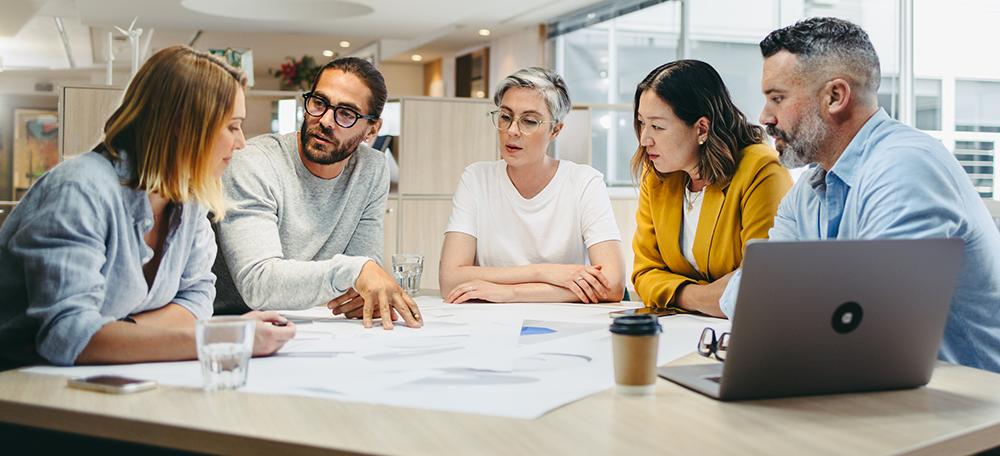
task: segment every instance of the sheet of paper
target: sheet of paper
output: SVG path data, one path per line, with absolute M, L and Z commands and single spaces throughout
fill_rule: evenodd
M 444 316 L 438 318 L 424 315 L 425 325 L 417 330 L 397 321 L 392 331 L 385 331 L 378 325 L 371 329 L 365 329 L 359 321 L 332 316 L 327 308 L 315 308 L 306 310 L 280 313 L 300 326 L 296 339 L 281 350 L 278 354 L 290 356 L 324 353 L 342 354 L 337 360 L 347 358 L 370 366 L 360 367 L 364 371 L 380 371 L 391 365 L 392 369 L 463 368 L 510 371 L 522 326 L 522 319 L 512 315 L 492 315 L 493 318 Z
M 394 330 L 364 329 L 360 321 L 334 317 L 326 307 L 282 313 L 297 323 L 297 336 L 273 357 L 251 359 L 247 384 L 242 391 L 269 394 L 280 394 L 528 419 L 536 418 L 551 410 L 614 386 L 609 312 L 622 307 L 569 304 L 445 304 L 439 297 L 417 297 L 425 322 L 424 328 L 412 329 L 399 323 Z M 53 367 L 28 368 L 29 372 L 75 376 L 117 375 L 156 380 L 162 384 L 201 388 L 200 366 L 196 361 L 175 363 L 154 363 L 117 366 Z M 692 352 L 704 327 L 713 327 L 718 335 L 729 328 L 728 321 L 686 314 L 659 318 L 663 329 L 659 341 L 658 364 L 664 364 Z

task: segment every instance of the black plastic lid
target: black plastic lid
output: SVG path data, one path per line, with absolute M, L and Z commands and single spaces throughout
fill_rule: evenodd
M 610 332 L 617 334 L 643 336 L 660 334 L 662 330 L 658 322 L 657 318 L 651 315 L 640 315 L 636 316 L 624 316 L 615 318 L 610 326 Z

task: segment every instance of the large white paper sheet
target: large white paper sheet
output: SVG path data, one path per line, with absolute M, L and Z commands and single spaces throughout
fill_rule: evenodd
M 382 371 L 388 369 L 468 368 L 504 371 L 511 371 L 515 351 L 521 330 L 521 318 L 508 315 L 494 315 L 492 319 L 481 316 L 460 318 L 452 315 L 430 318 L 423 309 L 425 325 L 418 329 L 412 329 L 397 321 L 392 331 L 383 331 L 379 325 L 366 330 L 359 321 L 332 316 L 329 310 L 324 307 L 292 312 L 280 312 L 298 325 L 298 337 L 280 351 L 281 356 L 302 357 L 311 355 L 336 354 L 336 363 L 350 362 L 362 371 Z
M 248 383 L 242 390 L 248 392 L 291 395 L 528 419 L 536 418 L 551 410 L 614 386 L 612 356 L 608 312 L 622 307 L 563 304 L 447 304 L 437 297 L 418 297 L 417 301 L 425 320 L 425 327 L 415 330 L 398 323 L 393 331 L 383 331 L 377 323 L 374 329 L 364 329 L 360 322 L 332 316 L 326 308 L 282 313 L 297 323 L 298 335 L 275 356 L 250 360 Z M 75 376 L 118 375 L 155 380 L 162 384 L 200 388 L 200 365 L 195 362 L 157 363 L 116 366 L 58 367 L 33 367 L 29 372 Z M 663 331 L 659 341 L 658 364 L 664 364 L 692 352 L 704 327 L 713 327 L 718 334 L 729 329 L 729 321 L 686 315 L 678 315 L 660 318 Z

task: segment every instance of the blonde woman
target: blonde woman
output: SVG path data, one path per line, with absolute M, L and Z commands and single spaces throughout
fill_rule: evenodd
M 96 150 L 60 164 L 37 181 L 2 226 L 0 240 L 0 362 L 6 367 L 46 361 L 59 365 L 177 360 L 196 358 L 193 321 L 211 316 L 215 277 L 210 271 L 217 251 L 207 215 L 210 209 L 218 219 L 225 214 L 219 179 L 234 151 L 245 145 L 241 124 L 246 114 L 244 94 L 246 75 L 213 56 L 182 46 L 174 46 L 156 53 L 144 64 L 127 89 L 122 104 L 105 124 L 105 137 Z M 254 355 L 270 355 L 294 335 L 295 328 L 258 324 Z M 250 313 L 261 322 L 283 320 L 277 313 Z

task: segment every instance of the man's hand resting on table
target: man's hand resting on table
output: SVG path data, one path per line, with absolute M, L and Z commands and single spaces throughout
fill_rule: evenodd
M 410 328 L 420 328 L 423 323 L 418 307 L 411 297 L 374 261 L 369 261 L 364 266 L 353 288 L 343 295 L 331 301 L 327 306 L 332 310 L 334 315 L 342 314 L 349 318 L 362 318 L 365 327 L 370 329 L 373 325 L 373 318 L 381 318 L 383 329 L 393 329 L 392 321 L 398 320 L 400 315 Z

